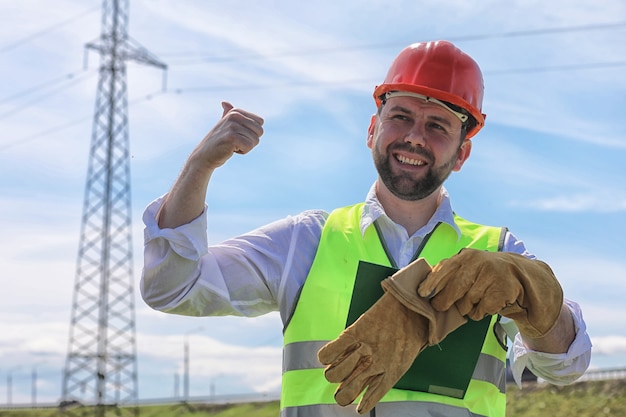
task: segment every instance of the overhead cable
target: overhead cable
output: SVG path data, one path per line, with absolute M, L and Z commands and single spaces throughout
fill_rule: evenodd
M 4 53 L 10 50 L 27 43 L 35 39 L 45 35 L 53 31 L 74 21 L 83 17 L 88 14 L 100 9 L 100 7 L 96 7 L 83 12 L 70 18 L 32 34 L 26 37 L 8 44 L 0 47 L 0 53 Z
M 168 62 L 176 64 L 177 60 L 179 65 L 190 65 L 208 63 L 241 61 L 249 60 L 279 58 L 301 56 L 308 56 L 364 50 L 394 48 L 404 46 L 394 42 L 390 43 L 358 45 L 339 46 L 333 47 L 300 49 L 296 51 L 288 51 L 263 54 L 259 53 L 255 54 L 240 55 L 210 56 L 206 54 L 190 53 L 177 53 L 169 54 L 160 52 L 159 56 L 169 58 Z M 446 39 L 453 42 L 472 41 L 477 41 L 489 39 L 545 35 L 558 33 L 581 32 L 622 28 L 626 28 L 626 22 L 583 25 L 557 28 L 547 28 L 523 30 L 488 34 L 466 35 L 446 37 Z

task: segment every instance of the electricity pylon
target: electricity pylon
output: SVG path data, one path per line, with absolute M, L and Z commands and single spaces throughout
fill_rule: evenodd
M 96 41 L 87 44 L 86 48 L 100 53 L 99 77 L 93 124 L 74 289 L 67 357 L 63 376 L 62 405 L 79 403 L 92 406 L 96 416 L 104 416 L 109 409 L 115 409 L 116 414 L 130 410 L 135 414 L 138 397 L 137 379 L 131 215 L 130 172 L 127 102 L 126 61 L 131 60 L 165 69 L 165 65 L 128 36 L 129 0 L 104 0 L 101 35 Z

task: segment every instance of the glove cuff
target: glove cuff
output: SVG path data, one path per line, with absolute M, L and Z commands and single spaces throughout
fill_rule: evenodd
M 533 338 L 542 338 L 555 327 L 559 318 L 564 299 L 563 290 L 552 270 L 545 262 L 538 260 L 531 260 L 516 254 L 505 254 L 516 266 L 516 275 L 524 290 L 523 297 L 513 304 L 502 309 L 499 313 L 514 320 L 523 335 Z
M 417 292 L 418 285 L 427 277 L 431 270 L 430 266 L 422 257 L 407 266 L 403 268 L 390 277 L 382 281 L 381 285 L 384 291 L 391 295 L 399 302 L 407 308 L 428 320 L 429 326 L 428 344 L 433 345 L 438 343 L 442 340 L 451 332 L 468 321 L 462 316 L 454 305 L 446 311 L 442 312 L 436 311 L 432 306 L 427 298 L 420 297 Z

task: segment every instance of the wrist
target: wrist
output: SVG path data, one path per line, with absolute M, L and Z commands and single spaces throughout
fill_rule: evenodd
M 575 338 L 576 332 L 574 321 L 571 312 L 567 306 L 563 304 L 561 308 L 560 314 L 554 326 L 541 337 L 534 337 L 525 332 L 524 323 L 519 323 L 518 328 L 526 347 L 532 350 L 547 353 L 566 353 Z

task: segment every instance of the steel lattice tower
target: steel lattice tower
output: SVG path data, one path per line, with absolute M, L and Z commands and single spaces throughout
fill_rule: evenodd
M 87 49 L 98 51 L 100 56 L 99 75 L 83 209 L 73 300 L 67 358 L 63 376 L 62 405 L 77 401 L 82 404 L 94 405 L 96 416 L 104 416 L 108 408 L 114 408 L 119 416 L 120 410 L 117 405 L 128 406 L 135 412 L 138 399 L 135 330 L 134 291 L 131 218 L 129 140 L 128 135 L 126 60 L 133 60 L 165 69 L 167 67 L 128 36 L 129 0 L 104 0 L 100 39 L 86 45 Z

